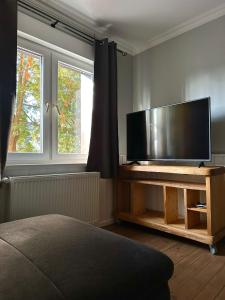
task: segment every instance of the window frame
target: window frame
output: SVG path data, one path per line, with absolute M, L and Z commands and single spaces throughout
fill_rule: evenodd
M 17 44 L 17 48 L 42 56 L 42 84 L 41 82 L 42 88 L 42 113 L 41 111 L 42 119 L 42 131 L 43 153 L 8 153 L 8 157 L 7 159 L 10 164 L 15 163 L 22 163 L 20 162 L 29 163 L 40 161 L 49 160 L 49 154 L 48 156 L 50 146 L 48 137 L 50 134 L 49 130 L 50 128 L 49 119 L 46 111 L 45 110 L 46 99 L 49 99 L 50 95 L 50 90 L 49 88 L 50 84 L 48 74 L 50 71 L 50 55 L 48 51 L 42 46 L 19 37 L 18 36 Z
M 84 59 L 84 60 L 76 58 L 77 55 L 73 53 L 69 56 L 68 51 L 64 54 L 59 52 L 50 47 L 49 48 L 38 43 L 18 36 L 17 47 L 38 55 L 41 55 L 42 59 L 42 112 L 43 128 L 42 132 L 43 146 L 43 153 L 8 153 L 7 161 L 7 165 L 24 164 L 58 164 L 69 163 L 78 164 L 87 162 L 87 154 L 58 154 L 57 151 L 57 111 L 54 105 L 57 104 L 58 61 L 59 61 L 80 70 L 93 75 L 94 71 L 93 62 L 89 62 Z M 49 104 L 48 113 L 46 110 L 46 105 Z
M 58 53 L 53 53 L 52 56 L 52 105 L 53 109 L 52 118 L 52 161 L 58 161 L 65 162 L 72 161 L 76 163 L 86 163 L 87 159 L 87 154 L 65 154 L 57 152 L 58 140 L 58 113 L 56 107 L 57 103 L 58 75 L 58 62 L 72 67 L 75 69 L 79 70 L 84 73 L 93 75 L 93 66 L 85 62 L 77 60 L 78 59 L 68 57 L 68 56 Z

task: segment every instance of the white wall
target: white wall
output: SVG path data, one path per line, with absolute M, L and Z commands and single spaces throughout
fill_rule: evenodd
M 225 123 L 225 23 L 225 16 L 221 18 L 185 33 L 160 45 L 146 51 L 134 57 L 133 79 L 134 85 L 134 90 L 133 109 L 137 110 L 169 104 L 176 103 L 185 100 L 192 100 L 204 97 L 210 96 L 212 101 L 212 149 L 213 153 L 225 153 L 225 141 L 224 137 Z
M 57 48 L 58 47 L 89 60 L 94 60 L 94 54 L 93 47 L 71 36 L 66 34 L 20 12 L 18 14 L 18 26 L 19 34 L 26 38 L 27 34 L 36 38 L 32 40 L 36 42 L 38 39 L 53 45 Z M 125 155 L 126 153 L 126 126 L 125 117 L 126 113 L 132 111 L 132 57 L 128 55 L 125 57 L 118 53 L 118 111 L 119 133 L 119 146 L 120 154 Z M 6 169 L 6 176 L 13 176 L 39 174 L 66 173 L 81 172 L 85 170 L 85 165 L 63 164 L 54 165 L 53 163 L 49 165 L 40 165 L 8 166 Z M 113 201 L 114 195 L 113 190 L 114 188 L 112 180 L 101 180 L 100 189 L 100 225 L 105 225 L 111 223 L 113 220 Z M 0 223 L 4 218 L 4 205 L 7 200 L 9 194 L 8 191 L 0 187 Z
M 22 32 L 29 35 L 51 44 L 56 46 L 87 59 L 94 61 L 94 54 L 93 47 L 71 36 L 49 26 L 31 17 L 19 12 L 18 15 L 18 25 L 19 35 L 21 31 Z M 117 57 L 118 61 L 117 65 L 118 71 L 118 111 L 119 133 L 119 151 L 121 155 L 126 155 L 126 113 L 131 112 L 132 110 L 133 97 L 132 82 L 132 56 L 128 55 L 123 57 L 121 53 L 118 53 Z
M 18 12 L 18 31 L 20 31 L 27 34 L 49 43 L 76 54 L 88 59 L 93 60 L 94 58 L 94 54 L 93 47 L 90 45 L 58 30 L 51 27 L 46 24 L 39 21 L 23 13 Z

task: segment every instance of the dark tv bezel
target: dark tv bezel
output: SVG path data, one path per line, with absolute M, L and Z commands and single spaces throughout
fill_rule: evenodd
M 129 113 L 128 112 L 127 116 L 133 114 L 141 112 L 148 110 L 152 110 L 160 108 L 164 108 L 184 104 L 205 100 L 208 100 L 208 104 L 209 120 L 209 158 L 207 159 L 181 159 L 177 158 L 172 159 L 168 158 L 162 159 L 149 158 L 149 159 L 138 158 L 134 158 L 130 159 L 127 155 L 127 161 L 161 161 L 188 162 L 208 162 L 212 161 L 211 136 L 211 98 L 209 97 L 206 97 L 198 99 L 189 101 L 185 101 L 173 104 L 165 105 L 157 107 L 155 107 L 140 111 Z

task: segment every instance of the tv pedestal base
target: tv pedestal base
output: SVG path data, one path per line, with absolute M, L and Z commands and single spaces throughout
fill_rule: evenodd
M 151 166 L 126 166 L 120 166 L 119 176 L 117 182 L 117 190 L 116 219 L 122 220 L 138 224 L 201 242 L 209 245 L 211 254 L 216 254 L 217 250 L 216 243 L 225 236 L 225 183 L 224 178 L 225 168 L 221 167 L 209 167 L 175 166 L 149 165 Z M 146 208 L 147 197 L 151 202 L 151 194 L 147 189 L 148 186 L 157 186 L 161 187 L 162 193 L 163 211 L 156 211 Z M 184 217 L 180 218 L 178 211 L 178 190 L 181 190 L 182 196 L 184 203 Z M 206 199 L 206 208 L 199 208 L 195 206 L 199 201 L 201 196 Z M 178 178 L 171 180 L 171 176 Z
M 205 166 L 204 162 L 203 161 L 199 163 L 198 167 L 200 168 Z

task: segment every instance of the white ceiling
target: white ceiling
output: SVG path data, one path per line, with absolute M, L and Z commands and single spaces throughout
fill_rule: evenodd
M 57 9 L 67 15 L 85 25 L 94 32 L 105 32 L 106 35 L 116 40 L 121 47 L 131 53 L 135 54 L 189 30 L 221 16 L 225 14 L 225 0 L 39 0 L 39 1 Z

